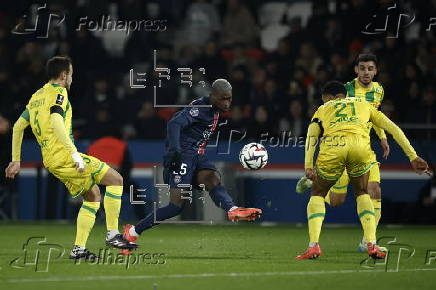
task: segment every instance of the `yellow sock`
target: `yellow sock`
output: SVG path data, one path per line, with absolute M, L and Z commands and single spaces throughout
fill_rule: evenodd
M 123 190 L 123 186 L 107 186 L 105 195 L 104 200 L 104 206 L 106 217 L 106 225 L 108 231 L 114 230 L 118 230 L 118 221 L 120 212 L 121 204 L 121 198 Z
M 320 196 L 312 196 L 309 201 L 307 207 L 308 227 L 309 233 L 310 243 L 318 243 L 323 221 L 325 214 L 325 207 L 324 198 Z
M 325 202 L 330 205 L 330 190 L 324 198 Z
M 90 202 L 84 201 L 79 211 L 77 219 L 77 226 L 76 239 L 74 245 L 85 247 L 89 234 L 95 222 L 95 216 L 100 206 L 100 202 Z
M 357 206 L 357 211 L 359 218 L 361 222 L 364 233 L 364 239 L 368 242 L 376 243 L 376 230 L 375 217 L 374 208 L 369 195 L 364 193 L 356 198 Z
M 374 207 L 375 216 L 376 228 L 378 227 L 379 222 L 381 218 L 381 199 L 371 199 L 372 203 Z

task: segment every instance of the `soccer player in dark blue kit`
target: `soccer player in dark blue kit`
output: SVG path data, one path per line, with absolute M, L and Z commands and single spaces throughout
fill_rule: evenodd
M 214 203 L 227 212 L 228 219 L 232 221 L 243 220 L 253 221 L 262 215 L 261 209 L 253 208 L 242 208 L 236 206 L 224 186 L 221 185 L 219 173 L 214 165 L 208 161 L 207 157 L 204 153 L 207 142 L 218 126 L 220 112 L 229 111 L 232 100 L 232 87 L 226 79 L 218 79 L 213 82 L 211 92 L 208 97 L 202 97 L 193 101 L 190 105 L 203 105 L 203 107 L 188 107 L 176 113 L 167 124 L 166 153 L 164 157 L 164 180 L 170 187 L 170 201 L 167 206 L 159 208 L 156 212 L 156 221 L 162 221 L 174 217 L 181 213 L 183 207 L 182 190 L 177 184 L 189 184 L 196 188 L 200 188 L 199 185 L 204 185 Z M 124 228 L 124 237 L 130 241 L 135 241 L 142 232 L 159 223 L 154 223 L 154 213 L 151 213 L 134 226 L 128 224 Z M 130 254 L 128 250 L 123 254 Z

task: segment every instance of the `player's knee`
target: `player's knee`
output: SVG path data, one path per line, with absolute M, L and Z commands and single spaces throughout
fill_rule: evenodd
M 100 202 L 101 200 L 101 196 L 100 191 L 98 187 L 99 186 L 94 186 L 93 188 L 89 190 L 86 194 L 83 195 L 84 200 L 90 202 Z
M 376 199 L 380 199 L 381 197 L 381 188 L 378 182 L 372 182 L 368 184 L 368 192 L 371 197 L 371 198 Z
M 221 183 L 221 182 L 219 178 L 215 176 L 211 177 L 206 183 L 205 186 L 207 191 L 211 191 L 214 188 L 222 184 Z
M 355 191 L 355 196 L 359 196 L 364 194 L 368 194 L 368 193 L 367 189 L 361 188 L 363 189 L 359 189 Z
M 114 185 L 118 186 L 122 186 L 123 184 L 123 178 L 117 171 L 116 174 L 115 174 L 113 179 Z
M 331 199 L 330 202 L 329 206 L 330 205 L 332 207 L 338 207 L 343 203 L 341 203 L 338 201 L 334 199 Z
M 331 193 L 330 196 L 330 206 L 334 207 L 338 207 L 342 205 L 344 203 L 345 199 L 340 196 L 335 196 L 335 195 Z
M 204 174 L 199 178 L 199 184 L 204 184 L 206 190 L 209 191 L 218 186 L 222 183 L 221 182 L 219 174 L 215 171 L 211 171 Z

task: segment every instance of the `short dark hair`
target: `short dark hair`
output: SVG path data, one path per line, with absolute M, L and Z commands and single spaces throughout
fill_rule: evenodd
M 232 91 L 232 87 L 230 83 L 225 79 L 216 79 L 212 84 L 212 90 L 219 92 L 231 93 Z
M 342 94 L 346 95 L 347 92 L 345 88 L 344 84 L 338 81 L 328 81 L 323 87 L 321 92 L 322 94 L 323 95 L 328 94 L 326 95 L 331 95 L 335 96 L 338 94 Z
M 364 62 L 373 61 L 377 67 L 378 61 L 376 55 L 370 53 L 366 53 L 364 54 L 359 54 L 356 59 L 355 65 L 358 65 L 360 61 L 361 62 Z
M 54 56 L 47 61 L 46 67 L 47 75 L 49 79 L 54 79 L 58 78 L 61 73 L 61 72 L 65 71 L 69 72 L 72 61 L 70 57 L 66 56 Z

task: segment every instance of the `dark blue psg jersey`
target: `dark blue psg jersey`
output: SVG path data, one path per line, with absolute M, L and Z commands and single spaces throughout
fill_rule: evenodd
M 167 154 L 176 151 L 183 153 L 190 153 L 205 154 L 205 148 L 210 137 L 214 132 L 218 126 L 219 112 L 215 107 L 187 107 L 182 110 L 174 114 L 168 123 L 167 128 L 167 135 L 165 144 Z M 209 97 L 202 97 L 191 102 L 192 105 L 210 105 Z

